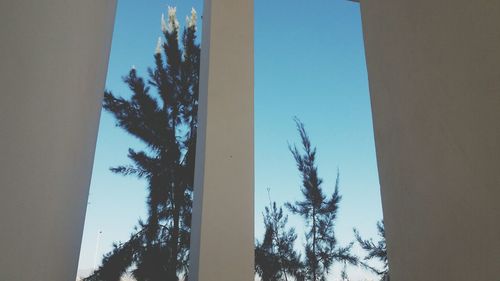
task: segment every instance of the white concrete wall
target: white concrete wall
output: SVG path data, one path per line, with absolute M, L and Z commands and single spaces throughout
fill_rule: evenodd
M 21 0 L 17 1 L 0 1 L 0 221 L 0 281 L 73 281 L 76 273 L 100 112 L 115 12 L 115 0 L 92 0 L 78 1 L 56 0 Z
M 363 0 L 361 4 L 379 171 L 388 243 L 392 281 L 487 281 L 500 280 L 500 1 L 482 0 L 433 1 L 429 0 Z
M 195 180 L 190 279 L 194 281 L 222 281 L 253 280 L 254 210 L 254 196 L 253 103 L 253 0 L 207 0 L 204 5 L 200 89 L 200 105 Z

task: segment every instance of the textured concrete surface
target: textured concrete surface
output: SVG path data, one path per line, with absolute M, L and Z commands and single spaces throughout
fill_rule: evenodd
M 0 281 L 66 281 L 75 279 L 87 200 L 99 118 L 114 19 L 115 0 L 93 0 L 77 1 L 55 0 L 22 0 L 18 1 L 0 1 L 0 158 L 0 250 Z
M 361 4 L 379 171 L 388 244 L 392 281 L 487 281 L 500 280 L 500 43 L 500 2 L 485 0 L 472 1 L 466 0 L 442 1 L 418 0 L 363 0 Z
M 253 0 L 207 0 L 204 4 L 200 96 L 200 121 L 197 146 L 191 256 L 191 281 L 222 281 L 253 280 L 254 274 L 253 262 L 254 226 L 253 212 L 254 204 L 253 118 Z

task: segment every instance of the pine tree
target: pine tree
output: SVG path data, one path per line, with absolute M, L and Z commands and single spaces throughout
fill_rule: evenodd
M 339 280 L 346 281 L 350 281 L 347 271 L 347 264 L 348 263 L 344 262 L 344 265 L 341 272 L 341 279 Z
M 364 258 L 364 261 L 360 263 L 364 267 L 370 270 L 376 274 L 381 278 L 380 281 L 389 281 L 389 271 L 387 251 L 385 233 L 385 229 L 383 221 L 377 222 L 377 226 L 378 234 L 381 238 L 376 244 L 372 239 L 366 240 L 362 239 L 358 231 L 359 230 L 354 229 L 355 237 L 357 241 L 361 248 L 367 252 L 367 254 Z M 381 270 L 374 267 L 368 264 L 368 260 L 369 261 L 374 259 L 382 262 L 383 267 Z
M 316 164 L 316 148 L 312 147 L 309 137 L 302 122 L 295 117 L 296 125 L 301 138 L 303 153 L 295 146 L 288 146 L 295 160 L 302 179 L 302 186 L 301 190 L 304 200 L 291 203 L 286 203 L 286 207 L 294 214 L 302 216 L 305 221 L 308 228 L 306 234 L 305 257 L 305 274 L 307 280 L 316 281 L 324 281 L 332 265 L 335 261 L 345 263 L 357 264 L 357 258 L 350 254 L 352 244 L 346 247 L 339 247 L 334 230 L 334 226 L 341 197 L 339 193 L 339 176 L 338 172 L 334 192 L 328 199 L 324 193 L 322 185 L 323 181 L 318 175 L 318 170 Z
M 137 281 L 177 281 L 182 273 L 187 280 L 190 237 L 195 148 L 197 121 L 200 47 L 196 39 L 196 12 L 193 8 L 182 34 L 182 48 L 179 42 L 180 25 L 176 17 L 176 8 L 169 7 L 167 20 L 162 14 L 161 25 L 165 42 L 159 37 L 154 57 L 155 67 L 148 69 L 149 78 L 147 82 L 137 74 L 136 69 L 132 68 L 124 79 L 133 95 L 129 98 L 118 97 L 108 90 L 104 95 L 103 108 L 115 117 L 117 125 L 144 143 L 148 148 L 140 151 L 129 148 L 128 155 L 133 164 L 110 168 L 114 173 L 147 179 L 148 191 L 147 203 L 148 215 L 147 220 L 139 222 L 138 226 L 127 242 L 114 245 L 114 250 L 104 256 L 101 267 L 85 280 L 118 281 L 123 274 L 130 272 Z
M 255 248 L 255 271 L 262 281 L 288 281 L 291 276 L 296 280 L 303 280 L 302 265 L 300 261 L 300 257 L 294 249 L 294 242 L 298 238 L 294 228 L 287 228 L 288 218 L 284 213 L 282 207 L 278 208 L 277 204 L 270 199 L 269 206 L 265 207 L 265 212 L 263 215 L 265 230 L 264 237 L 262 242 L 257 241 Z

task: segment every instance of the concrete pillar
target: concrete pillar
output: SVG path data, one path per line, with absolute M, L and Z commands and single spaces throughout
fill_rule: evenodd
M 206 0 L 204 7 L 201 67 L 199 124 L 196 162 L 191 257 L 190 281 L 218 281 L 253 280 L 254 209 L 253 135 L 253 0 Z
M 22 0 L 18 1 L 0 1 L 0 83 L 1 87 L 0 104 L 0 281 L 68 281 L 75 280 L 97 132 L 115 12 L 115 0 L 93 0 L 77 1 L 55 0 Z
M 500 2 L 488 0 L 462 0 L 446 1 L 424 0 L 362 0 L 361 5 L 379 171 L 388 243 L 391 281 L 442 281 L 499 280 L 500 276 L 500 26 Z

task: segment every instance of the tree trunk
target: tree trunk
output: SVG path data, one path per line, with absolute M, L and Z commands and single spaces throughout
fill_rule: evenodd
M 317 270 L 316 251 L 316 212 L 314 206 L 313 208 L 313 216 L 312 214 L 313 222 L 313 238 L 312 247 L 313 247 L 314 263 L 312 264 L 313 274 L 313 281 L 316 281 L 317 275 L 316 277 Z
M 180 203 L 174 201 L 174 205 L 173 220 L 174 223 L 172 232 L 171 251 L 171 269 L 169 273 L 169 276 L 168 281 L 177 281 L 177 275 L 176 273 L 178 261 L 178 255 L 179 233 L 180 210 Z M 174 195 L 174 200 L 178 200 L 176 195 Z M 176 193 L 175 191 L 174 194 Z

